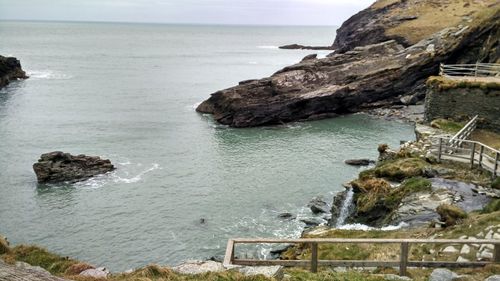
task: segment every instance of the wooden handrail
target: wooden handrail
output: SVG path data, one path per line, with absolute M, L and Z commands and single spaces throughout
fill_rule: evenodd
M 490 63 L 463 64 L 452 64 L 448 65 L 440 63 L 440 70 L 439 74 L 442 76 L 471 76 L 478 77 L 499 76 L 500 74 L 500 64 Z
M 456 134 L 449 141 L 452 146 L 458 147 L 462 144 L 463 140 L 465 140 L 470 137 L 470 136 L 475 129 L 477 125 L 478 117 L 478 115 L 476 115 Z
M 228 240 L 223 266 L 228 267 L 232 265 L 246 265 L 250 266 L 261 265 L 278 265 L 290 267 L 297 266 L 310 267 L 311 272 L 317 272 L 318 265 L 324 265 L 344 267 L 399 267 L 401 276 L 407 275 L 407 267 L 479 267 L 494 263 L 500 263 L 500 240 L 492 239 L 387 239 L 375 239 L 317 238 L 285 239 L 265 238 L 236 238 Z M 492 261 L 470 262 L 427 261 L 409 261 L 409 251 L 411 244 L 490 244 L 494 245 L 494 255 Z M 318 260 L 318 244 L 327 244 L 333 243 L 342 244 L 348 243 L 353 244 L 400 244 L 400 261 L 347 260 Z M 311 248 L 311 260 L 270 260 L 238 259 L 235 258 L 235 246 L 238 244 L 274 244 L 272 243 L 289 244 L 309 244 Z

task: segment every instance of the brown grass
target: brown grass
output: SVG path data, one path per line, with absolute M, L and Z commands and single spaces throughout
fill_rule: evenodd
M 478 129 L 474 131 L 471 137 L 472 140 L 480 142 L 498 150 L 500 150 L 500 134 L 491 131 Z
M 456 26 L 460 24 L 467 25 L 472 25 L 462 18 L 469 15 L 474 21 L 479 21 L 484 14 L 484 10 L 493 10 L 499 8 L 498 2 L 494 0 L 472 1 L 474 0 L 457 0 L 453 1 L 429 0 L 424 1 L 420 0 L 409 0 L 406 9 L 394 9 L 390 16 L 418 16 L 416 20 L 405 21 L 387 30 L 385 35 L 392 36 L 403 36 L 410 44 L 414 44 L 447 27 Z M 371 7 L 376 7 L 383 6 L 396 1 L 378 1 Z

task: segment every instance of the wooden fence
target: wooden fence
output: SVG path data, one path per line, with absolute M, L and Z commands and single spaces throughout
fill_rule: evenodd
M 470 167 L 472 168 L 476 165 L 492 173 L 492 177 L 495 178 L 499 175 L 500 159 L 500 151 L 479 142 L 467 140 L 460 140 L 460 145 L 458 148 L 452 141 L 452 139 L 440 137 L 432 138 L 432 145 L 431 149 L 437 156 L 439 162 L 443 159 L 456 161 L 466 163 L 470 163 Z
M 239 238 L 228 240 L 224 261 L 224 266 L 236 265 L 259 266 L 279 265 L 287 267 L 309 267 L 312 272 L 317 272 L 318 266 L 349 267 L 399 267 L 399 273 L 403 276 L 407 275 L 407 268 L 410 267 L 481 267 L 488 264 L 500 262 L 500 240 L 488 239 L 464 240 L 466 239 L 354 239 L 328 238 L 278 239 L 254 239 Z M 411 244 L 460 244 L 487 244 L 494 245 L 493 256 L 492 261 L 472 261 L 462 262 L 440 261 L 413 261 L 409 260 L 409 252 Z M 359 260 L 318 260 L 318 244 L 327 244 L 400 244 L 400 249 L 399 260 L 393 261 Z M 235 257 L 235 249 L 237 244 L 309 244 L 311 251 L 311 260 L 268 260 L 246 259 L 239 259 Z
M 449 64 L 451 65 L 440 64 L 440 76 L 463 76 L 484 77 L 490 77 L 488 76 L 500 77 L 500 64 L 490 63 L 478 63 L 474 64 Z
M 468 139 L 477 126 L 478 116 L 477 114 L 476 116 L 471 119 L 458 133 L 451 138 L 449 142 L 452 147 L 456 147 L 457 148 L 461 146 L 463 141 L 464 140 Z

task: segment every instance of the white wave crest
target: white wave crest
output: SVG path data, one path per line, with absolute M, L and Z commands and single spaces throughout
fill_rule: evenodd
M 61 73 L 55 71 L 47 70 L 39 71 L 34 70 L 30 71 L 27 71 L 28 76 L 32 79 L 41 79 L 60 80 L 65 80 L 73 78 L 73 76 L 67 74 Z
M 362 224 L 357 223 L 355 224 L 346 224 L 335 228 L 338 228 L 336 229 L 349 230 L 356 230 L 367 231 L 372 230 L 391 231 L 396 230 L 410 226 L 406 222 L 402 222 L 397 225 L 391 225 L 380 228 L 376 228 L 372 227 Z
M 119 176 L 117 176 L 112 180 L 116 183 L 121 183 L 119 182 L 128 183 L 135 183 L 140 181 L 144 175 L 155 170 L 159 169 L 159 164 L 154 163 L 152 167 L 141 172 L 137 175 L 131 178 L 123 178 Z
M 262 49 L 279 49 L 279 48 L 278 46 L 268 45 L 260 45 L 262 46 L 257 46 L 257 48 Z

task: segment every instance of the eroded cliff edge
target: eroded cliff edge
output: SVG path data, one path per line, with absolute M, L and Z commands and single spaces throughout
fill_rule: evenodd
M 450 13 L 457 16 L 448 19 L 449 26 L 439 20 L 439 13 L 428 12 L 439 1 L 423 0 L 393 1 L 379 0 L 371 7 L 350 18 L 338 31 L 334 46 L 338 47 L 340 52 L 335 52 L 322 59 L 307 59 L 297 64 L 287 67 L 266 78 L 240 82 L 237 86 L 214 93 L 210 98 L 199 105 L 196 111 L 212 114 L 217 122 L 235 127 L 246 127 L 284 123 L 294 121 L 331 117 L 336 115 L 356 112 L 369 108 L 401 103 L 401 97 L 411 96 L 414 101 L 425 97 L 425 79 L 438 72 L 439 63 L 469 63 L 478 61 L 495 62 L 499 60 L 500 3 L 493 1 L 485 1 L 477 7 L 465 0 L 459 1 L 462 8 L 471 7 L 471 11 L 456 11 L 456 7 L 442 6 L 441 14 Z M 396 24 L 391 20 L 397 13 L 401 17 Z M 414 24 L 407 26 L 407 22 L 418 21 L 420 17 L 420 27 Z M 404 11 L 411 11 L 415 16 L 407 15 Z M 436 25 L 429 20 L 433 18 L 437 19 Z M 413 30 L 415 34 L 406 34 Z
M 13 57 L 8 57 L 0 56 L 0 88 L 1 88 L 9 84 L 12 80 L 23 79 L 28 78 L 24 70 L 23 71 L 19 60 Z

